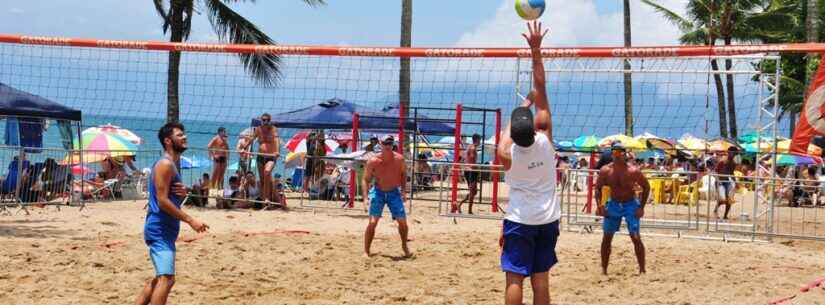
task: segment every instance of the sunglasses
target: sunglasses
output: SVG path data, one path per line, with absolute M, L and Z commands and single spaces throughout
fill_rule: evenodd
M 390 146 L 394 145 L 394 142 L 382 142 L 381 144 L 386 146 Z

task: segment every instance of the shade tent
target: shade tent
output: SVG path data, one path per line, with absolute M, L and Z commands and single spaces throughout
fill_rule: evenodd
M 450 124 L 434 120 L 423 114 L 406 111 L 407 121 L 405 125 L 405 129 L 410 130 L 418 130 L 420 133 L 430 135 L 453 135 L 455 131 L 454 124 Z M 393 129 L 398 129 L 398 119 L 400 115 L 400 108 L 396 105 L 384 107 L 380 113 L 370 114 L 364 114 L 365 119 L 360 122 L 364 128 L 373 129 L 372 124 L 381 125 L 389 125 Z M 375 129 L 384 129 L 380 127 L 375 127 Z M 386 118 L 376 118 L 382 116 Z
M 64 120 L 77 121 L 81 121 L 81 111 L 62 105 L 42 97 L 16 89 L 0 82 L 0 116 L 8 116 L 31 117 Z
M 339 99 L 333 98 L 312 106 L 273 115 L 272 117 L 273 125 L 280 128 L 319 129 L 348 129 L 352 128 L 352 119 L 353 113 L 378 113 L 378 110 L 363 106 Z M 396 129 L 398 125 L 396 120 Z

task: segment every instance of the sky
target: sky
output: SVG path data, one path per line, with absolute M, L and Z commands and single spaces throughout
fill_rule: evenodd
M 390 97 L 396 89 L 389 85 L 370 90 L 375 83 L 391 83 L 397 75 L 395 59 L 322 59 L 305 62 L 325 71 L 295 68 L 285 80 L 285 87 L 301 89 L 290 91 L 267 91 L 247 87 L 247 77 L 240 71 L 223 72 L 228 62 L 206 57 L 214 63 L 198 64 L 196 56 L 184 58 L 184 66 L 193 68 L 193 77 L 182 82 L 183 90 L 196 86 L 193 96 L 203 103 L 193 104 L 190 111 L 203 117 L 214 117 L 215 105 L 228 98 L 234 98 L 254 109 L 260 109 L 259 104 L 291 98 L 312 103 L 322 98 L 358 93 L 356 88 L 367 88 L 368 94 L 360 94 L 362 101 L 375 102 Z M 401 0 L 327 0 L 327 5 L 313 8 L 298 0 L 228 2 L 233 9 L 257 25 L 281 45 L 394 46 L 399 44 Z M 22 1 L 0 0 L 0 33 L 11 34 L 128 40 L 167 40 L 161 29 L 162 22 L 150 0 L 32 0 Z M 19 58 L 31 57 L 32 62 L 12 61 L 11 69 L 5 73 L 13 78 L 19 75 L 14 69 L 28 67 L 27 78 L 17 81 L 32 91 L 42 88 L 55 98 L 82 97 L 93 103 L 110 102 L 158 116 L 163 115 L 164 75 L 165 56 L 127 54 L 143 63 L 129 66 L 111 57 L 122 53 L 101 52 L 78 60 L 86 65 L 101 64 L 100 74 L 82 77 L 85 82 L 73 88 L 48 78 L 55 73 L 48 67 L 30 63 L 50 59 L 29 53 Z M 412 45 L 418 47 L 527 47 L 521 34 L 527 28 L 515 12 L 512 0 L 414 0 Z M 543 46 L 619 46 L 623 44 L 622 0 L 549 0 L 544 14 L 539 20 L 551 30 Z M 478 89 L 478 85 L 489 86 L 487 98 L 509 100 L 513 90 L 506 87 L 513 63 L 493 60 L 464 61 L 462 66 L 450 66 L 462 75 L 443 76 L 435 64 L 452 65 L 456 62 L 446 60 L 421 61 L 420 68 L 433 70 L 413 72 L 427 75 L 433 82 L 425 82 L 418 93 L 422 101 L 438 94 L 449 102 L 470 98 L 485 99 L 468 93 Z M 677 29 L 640 1 L 631 1 L 633 46 L 677 45 L 679 33 Z M 666 92 L 672 98 L 697 94 L 703 99 L 707 87 L 705 79 L 689 80 L 682 77 L 681 84 L 659 83 L 653 95 Z M 219 42 L 203 14 L 195 16 L 190 42 Z M 601 84 L 611 87 L 591 95 L 588 101 L 596 105 L 609 103 L 601 99 L 620 100 L 619 94 L 614 92 L 620 81 L 601 82 L 597 79 L 587 79 L 594 84 L 587 91 Z M 655 117 L 661 98 L 644 97 L 645 78 L 639 78 L 637 96 L 643 105 L 646 98 L 651 106 L 638 110 Z M 658 0 L 660 4 L 679 13 L 684 11 L 684 0 Z M 78 74 L 88 71 L 67 66 L 64 72 L 71 81 L 78 81 Z M 359 79 L 345 73 L 361 73 L 370 68 L 378 78 Z M 474 83 L 475 88 L 454 85 L 447 89 L 444 84 L 460 82 Z M 214 72 L 224 85 L 202 86 L 213 82 Z M 601 107 L 606 115 L 621 117 L 614 110 Z M 20 49 L 0 50 L 0 55 L 16 54 Z M 686 85 L 699 88 L 686 93 L 671 90 L 684 90 Z M 488 74 L 477 76 L 473 69 L 481 69 Z M 574 113 L 583 110 L 571 101 Z M 567 97 L 581 89 L 569 88 Z M 337 73 L 337 78 L 318 77 Z M 153 102 L 147 109 L 144 99 Z M 5 75 L 0 62 L 0 78 Z M 77 91 L 102 92 L 97 95 Z M 134 73 L 123 75 L 123 69 Z M 621 126 L 621 121 L 609 126 Z M 154 72 L 143 73 L 144 68 Z
M 250 3 L 235 3 L 230 6 L 256 24 L 280 44 L 379 46 L 393 46 L 399 44 L 401 0 L 364 0 L 360 1 L 328 0 L 326 6 L 312 8 L 297 0 L 281 0 Z M 34 0 L 20 1 L 2 0 L 0 7 L 0 33 L 112 39 L 165 40 L 161 28 L 161 21 L 149 0 L 103 0 L 87 1 L 65 0 Z M 413 45 L 437 47 L 464 46 L 524 46 L 520 34 L 524 29 L 523 23 L 514 12 L 511 0 L 465 0 L 455 1 L 415 0 L 413 4 Z M 623 42 L 621 0 L 552 0 L 547 2 L 547 10 L 540 20 L 551 27 L 550 45 L 602 46 L 619 45 Z M 676 45 L 678 33 L 675 28 L 638 1 L 632 1 L 634 43 L 640 45 Z M 194 19 L 191 42 L 210 42 L 218 40 L 210 28 L 206 17 L 202 14 Z M 662 5 L 683 12 L 683 0 L 661 0 Z

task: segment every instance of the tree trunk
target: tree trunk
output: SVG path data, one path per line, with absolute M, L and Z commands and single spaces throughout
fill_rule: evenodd
M 624 99 L 625 129 L 625 134 L 632 137 L 634 133 L 633 129 L 634 125 L 633 118 L 632 83 L 632 74 L 627 72 L 623 74 L 624 80 Z M 624 11 L 624 46 L 629 47 L 632 45 L 631 40 L 630 13 L 629 0 L 623 0 Z M 630 59 L 624 59 L 624 68 L 626 72 L 631 69 Z
M 726 113 L 725 97 L 722 80 L 719 74 L 715 72 L 720 70 L 717 62 L 714 58 L 711 62 L 712 71 L 714 71 L 714 77 L 715 85 L 717 96 L 718 109 L 719 115 L 719 130 L 721 138 L 728 138 L 728 134 Z
M 410 84 L 411 80 L 410 69 L 410 58 L 402 58 L 400 60 L 399 85 L 399 104 L 405 109 L 409 109 L 410 99 Z M 402 0 L 401 32 L 400 47 L 411 47 L 412 15 L 412 0 Z
M 181 53 L 174 51 L 169 52 L 167 91 L 167 122 L 179 122 L 179 97 L 178 93 L 179 83 L 179 72 Z M 179 2 L 174 0 L 170 2 L 170 42 L 182 42 L 183 38 L 183 10 L 182 6 Z
M 727 109 L 729 121 L 729 125 L 730 135 L 731 139 L 736 140 L 738 136 L 737 124 L 736 115 L 735 98 L 734 91 L 734 79 L 732 74 L 726 74 L 726 83 L 727 105 Z M 725 59 L 725 67 L 727 71 L 730 71 L 732 67 L 732 63 L 731 59 Z M 731 37 L 725 37 L 724 42 L 726 46 L 731 45 L 732 40 Z

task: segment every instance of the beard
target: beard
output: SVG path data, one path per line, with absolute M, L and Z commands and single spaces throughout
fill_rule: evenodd
M 187 150 L 187 146 L 186 148 L 184 145 L 177 142 L 173 141 L 172 149 L 175 153 L 180 154 L 181 154 Z

